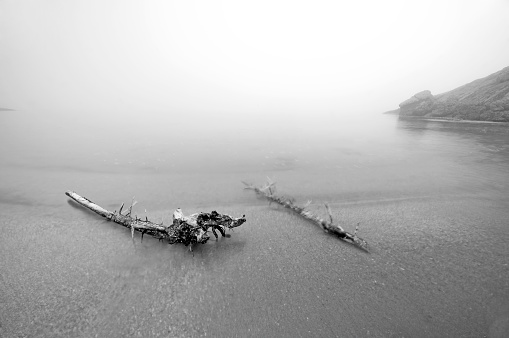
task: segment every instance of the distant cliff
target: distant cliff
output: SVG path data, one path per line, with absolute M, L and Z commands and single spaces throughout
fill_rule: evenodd
M 429 118 L 441 118 L 459 120 L 471 120 L 505 122 L 509 122 L 509 66 L 500 71 L 462 86 L 451 91 L 433 96 L 429 90 L 423 91 L 416 94 L 409 99 L 399 104 L 399 116 L 407 116 Z

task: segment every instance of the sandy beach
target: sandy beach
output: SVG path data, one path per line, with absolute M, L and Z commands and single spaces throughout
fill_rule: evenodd
M 180 245 L 169 246 L 147 237 L 141 242 L 138 234 L 133 244 L 129 230 L 105 221 L 93 213 L 66 205 L 69 212 L 48 214 L 44 207 L 34 207 L 39 211 L 24 215 L 25 206 L 15 205 L 2 209 L 3 230 L 1 248 L 2 293 L 1 336 L 132 337 L 203 336 L 362 336 L 385 337 L 415 336 L 418 331 L 423 336 L 494 336 L 507 329 L 508 301 L 507 230 L 505 220 L 509 218 L 507 200 L 498 203 L 477 198 L 411 199 L 383 202 L 331 203 L 334 215 L 350 231 L 357 222 L 361 222 L 360 234 L 370 243 L 370 253 L 366 253 L 323 232 L 318 228 L 281 208 L 268 205 L 252 195 L 252 205 L 224 206 L 216 209 L 233 215 L 246 214 L 248 222 L 226 238 L 195 247 L 194 255 Z M 166 209 L 149 214 L 153 218 L 167 217 Z M 484 229 L 483 221 L 491 214 L 489 234 Z M 322 206 L 312 205 L 316 212 L 325 212 Z
M 263 123 L 238 126 L 235 133 L 204 129 L 200 139 L 174 134 L 158 133 L 160 140 L 144 137 L 134 138 L 123 129 L 97 129 L 93 139 L 87 138 L 91 126 L 84 123 L 63 131 L 42 118 L 30 120 L 29 125 L 18 115 L 4 121 L 11 126 L 1 135 L 0 240 L 0 337 L 259 337 L 276 336 L 361 337 L 503 337 L 509 331 L 509 250 L 507 179 L 509 161 L 507 128 L 497 125 L 401 120 L 387 115 L 371 120 L 343 120 L 327 128 L 317 120 L 313 129 L 307 121 L 278 121 L 264 138 L 258 136 L 267 129 Z M 139 203 L 133 208 L 136 215 L 168 223 L 175 208 L 182 208 L 185 214 L 215 210 L 235 216 L 246 215 L 247 222 L 225 238 L 195 247 L 194 255 L 183 245 L 169 245 L 137 234 L 133 242 L 130 231 L 70 202 L 64 192 L 71 189 L 107 209 L 117 211 L 122 201 L 128 206 L 134 196 Z M 242 180 L 262 185 L 268 176 L 276 180 L 279 194 L 294 197 L 299 205 L 311 200 L 310 211 L 326 218 L 325 202 L 330 204 L 335 220 L 349 232 L 360 222 L 359 234 L 370 244 L 369 254 L 331 236 L 306 221 L 243 190 Z

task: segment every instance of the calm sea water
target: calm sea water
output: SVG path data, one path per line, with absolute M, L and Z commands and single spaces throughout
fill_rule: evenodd
M 10 337 L 241 336 L 506 336 L 509 325 L 509 125 L 413 120 L 384 115 L 360 116 L 318 116 L 267 115 L 258 116 L 196 115 L 166 116 L 131 113 L 64 116 L 23 112 L 2 112 L 0 142 L 0 335 Z M 111 210 L 135 197 L 137 215 L 167 222 L 177 206 L 189 213 L 214 210 L 247 217 L 249 222 L 224 239 L 196 248 L 194 256 L 180 246 L 168 246 L 151 239 L 132 241 L 129 231 L 106 222 L 67 201 L 64 192 L 71 189 Z M 277 181 L 280 193 L 295 197 L 298 202 L 314 201 L 309 208 L 323 216 L 323 202 L 331 203 L 336 220 L 351 231 L 361 221 L 360 233 L 372 246 L 369 255 L 325 234 L 297 217 L 264 202 L 242 188 L 241 180 L 262 184 L 267 176 Z

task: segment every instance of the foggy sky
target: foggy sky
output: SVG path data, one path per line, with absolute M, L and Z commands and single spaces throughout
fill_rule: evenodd
M 0 0 L 0 107 L 36 111 L 117 113 L 124 110 L 161 113 L 189 112 L 276 113 L 282 112 L 377 113 L 392 109 L 416 92 L 427 89 L 436 95 L 509 66 L 509 0 L 451 1 L 382 1 L 264 0 L 250 1 L 228 0 L 219 1 L 57 0 L 36 1 L 22 0 Z

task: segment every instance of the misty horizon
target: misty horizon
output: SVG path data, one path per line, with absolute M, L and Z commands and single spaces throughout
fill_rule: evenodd
M 155 113 L 205 113 L 246 114 L 323 113 L 327 114 L 378 113 L 397 108 L 398 104 L 417 92 L 428 89 L 434 94 L 444 92 L 502 69 L 509 59 L 509 23 L 506 19 L 509 2 L 500 0 L 486 2 L 464 1 L 413 3 L 398 1 L 361 3 L 264 1 L 248 4 L 226 1 L 211 3 L 197 1 L 177 2 L 160 1 L 119 3 L 108 1 L 5 1 L 1 3 L 0 68 L 2 73 L 0 106 L 11 109 L 53 113 L 121 114 L 125 111 Z

